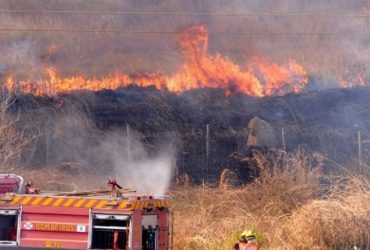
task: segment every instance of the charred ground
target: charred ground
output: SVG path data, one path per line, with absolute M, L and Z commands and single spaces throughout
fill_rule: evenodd
M 248 175 L 243 171 L 251 165 L 247 158 L 257 151 L 276 154 L 282 147 L 281 131 L 284 127 L 287 151 L 293 151 L 300 148 L 310 152 L 319 152 L 328 162 L 326 171 L 334 171 L 338 164 L 345 165 L 353 162 L 357 155 L 357 131 L 361 129 L 364 139 L 369 134 L 368 125 L 370 118 L 370 88 L 334 89 L 323 91 L 262 98 L 256 98 L 237 94 L 226 96 L 223 91 L 215 89 L 199 89 L 176 94 L 153 88 L 141 88 L 133 86 L 114 91 L 106 90 L 95 92 L 77 92 L 51 97 L 37 97 L 30 95 L 14 95 L 7 110 L 9 116 L 17 116 L 16 128 L 24 134 L 37 135 L 35 139 L 22 150 L 20 157 L 13 159 L 12 164 L 32 168 L 38 168 L 46 166 L 54 166 L 70 171 L 79 171 L 83 169 L 108 170 L 112 168 L 112 160 L 98 149 L 102 141 L 107 140 L 107 134 L 118 133 L 126 135 L 128 124 L 133 137 L 144 143 L 144 147 L 153 155 L 163 147 L 176 148 L 176 165 L 179 175 L 188 174 L 193 181 L 197 182 L 204 178 L 210 182 L 216 182 L 224 168 L 232 168 L 241 178 L 248 179 Z M 271 124 L 275 132 L 277 144 L 276 149 L 247 146 L 247 124 L 255 115 Z M 206 127 L 209 123 L 209 154 L 207 162 L 206 145 Z M 117 142 L 125 148 L 126 140 Z M 363 157 L 366 158 L 366 144 Z

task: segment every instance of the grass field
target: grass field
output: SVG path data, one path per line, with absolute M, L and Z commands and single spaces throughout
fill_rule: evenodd
M 213 250 L 230 249 L 241 231 L 245 229 L 252 229 L 257 233 L 259 242 L 264 249 L 352 249 L 356 246 L 360 249 L 370 249 L 370 183 L 368 179 L 360 175 L 350 174 L 333 177 L 330 180 L 321 173 L 320 162 L 316 162 L 302 154 L 296 154 L 285 158 L 284 167 L 271 165 L 266 162 L 262 158 L 258 159 L 260 168 L 260 176 L 252 183 L 239 187 L 231 187 L 227 185 L 227 180 L 223 179 L 219 186 L 192 186 L 187 178 L 172 187 L 169 193 L 172 197 L 173 225 L 174 229 L 173 242 L 174 249 L 209 249 Z M 100 188 L 106 188 L 106 180 L 101 177 L 87 174 L 79 174 L 71 175 L 50 170 L 41 172 L 37 171 L 27 171 L 22 174 L 27 178 L 33 180 L 44 189 L 81 190 L 91 188 L 91 184 L 101 183 Z M 48 177 L 40 180 L 41 175 Z
M 287 159 L 287 169 L 265 169 L 261 172 L 261 176 L 252 183 L 239 188 L 192 187 L 178 188 L 172 191 L 174 218 L 174 249 L 231 249 L 233 243 L 243 229 L 252 229 L 257 233 L 261 246 L 265 249 L 352 249 L 356 246 L 360 249 L 370 249 L 370 182 L 365 178 L 353 175 L 341 176 L 329 182 L 325 180 L 320 171 L 320 166 L 313 167 L 307 157 L 295 156 Z

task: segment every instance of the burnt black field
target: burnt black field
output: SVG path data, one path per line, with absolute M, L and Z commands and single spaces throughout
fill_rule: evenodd
M 180 174 L 188 174 L 193 182 L 197 182 L 204 178 L 210 182 L 216 182 L 223 168 L 237 169 L 241 167 L 248 168 L 232 156 L 236 154 L 248 156 L 256 147 L 247 146 L 247 125 L 250 119 L 256 116 L 270 123 L 274 129 L 278 146 L 274 148 L 258 148 L 263 152 L 282 149 L 281 129 L 284 128 L 287 151 L 304 150 L 309 153 L 318 152 L 334 162 L 341 164 L 351 164 L 357 155 L 357 133 L 360 129 L 364 140 L 370 133 L 370 88 L 334 89 L 281 96 L 258 98 L 235 94 L 227 97 L 222 90 L 212 89 L 199 89 L 177 94 L 153 88 L 142 88 L 131 86 L 123 89 L 92 92 L 80 91 L 52 97 L 44 97 L 18 94 L 12 96 L 11 104 L 7 111 L 10 116 L 19 117 L 16 127 L 27 135 L 36 134 L 36 138 L 23 149 L 21 156 L 16 163 L 28 168 L 52 167 L 74 169 L 71 165 L 84 169 L 109 170 L 111 164 L 110 159 L 96 151 L 96 146 L 105 139 L 107 134 L 115 134 L 117 138 L 126 136 L 128 126 L 132 137 L 144 144 L 145 150 L 154 155 L 163 148 L 170 148 L 175 151 L 176 158 L 174 164 Z M 206 159 L 206 127 L 209 123 L 209 155 Z M 334 171 L 335 166 L 328 165 L 328 171 Z M 365 162 L 367 149 L 364 144 L 364 156 Z M 120 145 L 125 148 L 125 142 L 123 138 Z

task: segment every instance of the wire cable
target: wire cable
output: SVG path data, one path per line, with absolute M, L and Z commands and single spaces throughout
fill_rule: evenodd
M 47 28 L 0 28 L 0 32 L 46 32 L 85 33 L 116 33 L 125 35 L 136 34 L 181 34 L 181 31 L 138 31 L 130 30 L 108 29 L 103 30 L 101 29 L 69 29 Z M 270 36 L 268 35 L 277 36 L 332 36 L 348 36 L 348 33 L 312 32 L 227 32 L 211 31 L 211 30 L 206 33 L 212 35 L 237 36 L 255 35 L 258 36 Z M 370 33 L 352 33 L 351 36 L 369 36 Z M 193 35 L 201 34 L 205 34 L 200 32 L 189 32 L 186 34 L 195 34 Z
M 272 16 L 270 17 L 279 16 L 309 17 L 359 17 L 366 18 L 370 17 L 370 13 L 356 13 L 352 14 L 340 13 L 300 13 L 278 12 L 270 12 L 248 13 L 237 13 L 205 12 L 162 12 L 128 11 L 97 11 L 75 10 L 40 10 L 18 9 L 0 9 L 0 13 L 24 13 L 47 14 L 65 14 L 104 15 L 145 15 L 162 16 L 166 15 L 171 16 L 218 16 L 241 17 L 259 17 Z

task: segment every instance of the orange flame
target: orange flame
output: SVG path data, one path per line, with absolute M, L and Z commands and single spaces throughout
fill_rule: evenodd
M 304 68 L 293 60 L 289 60 L 285 65 L 270 62 L 267 58 L 257 57 L 253 59 L 244 68 L 232 62 L 227 58 L 218 53 L 211 55 L 208 52 L 208 31 L 206 26 L 201 25 L 189 28 L 179 33 L 179 44 L 182 49 L 185 61 L 176 74 L 170 76 L 155 74 L 151 74 L 132 76 L 125 74 L 121 72 L 117 72 L 113 75 L 99 78 L 95 77 L 88 78 L 83 76 L 63 77 L 58 77 L 56 68 L 47 68 L 45 71 L 46 76 L 42 80 L 36 81 L 27 80 L 18 82 L 17 86 L 22 92 L 38 95 L 54 95 L 76 90 L 86 90 L 97 91 L 103 89 L 115 89 L 133 84 L 142 87 L 154 85 L 157 89 L 165 89 L 172 92 L 181 92 L 192 89 L 203 88 L 219 88 L 224 90 L 226 94 L 238 92 L 253 96 L 278 95 L 282 95 L 291 92 L 297 93 L 303 90 L 308 81 L 307 74 Z M 13 87 L 15 81 L 9 78 L 5 83 L 7 88 Z
M 362 87 L 368 86 L 367 81 L 366 73 L 366 69 L 362 69 L 361 67 L 357 67 L 350 71 L 350 72 L 342 70 L 339 77 L 338 76 L 339 83 L 339 87 L 343 88 Z
M 13 75 L 11 73 L 10 75 L 6 77 L 5 82 L 6 88 L 9 90 L 13 90 L 15 87 L 15 80 Z

